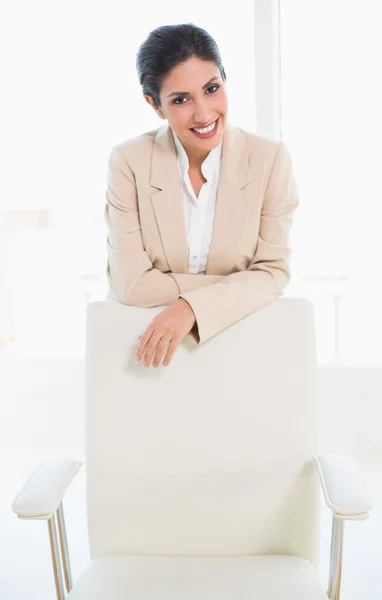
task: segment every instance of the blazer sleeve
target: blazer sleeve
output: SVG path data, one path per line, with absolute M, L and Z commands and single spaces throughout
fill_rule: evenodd
M 289 261 L 291 250 L 288 242 L 294 213 L 299 201 L 292 170 L 290 154 L 284 143 L 280 142 L 277 150 L 264 195 L 261 213 L 257 247 L 255 253 L 246 270 L 227 275 L 220 282 L 180 294 L 190 305 L 196 317 L 197 335 L 194 339 L 198 343 L 203 343 L 229 326 L 248 315 L 264 307 L 282 294 L 290 279 Z
M 142 307 L 151 307 L 167 305 L 178 299 L 180 295 L 180 287 L 186 291 L 193 290 L 205 285 L 210 285 L 221 280 L 223 276 L 207 275 L 198 275 L 179 273 L 165 273 L 154 267 L 144 247 L 141 231 L 136 183 L 134 175 L 119 147 L 115 146 L 109 154 L 106 199 L 104 214 L 107 227 L 107 266 L 106 273 L 112 295 L 115 299 L 124 304 Z

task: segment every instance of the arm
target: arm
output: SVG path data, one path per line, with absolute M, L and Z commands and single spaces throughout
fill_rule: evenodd
M 21 490 L 12 503 L 12 510 L 22 519 L 26 519 L 49 520 L 57 510 L 61 503 L 67 489 L 83 463 L 74 459 L 64 458 L 45 460 L 31 475 Z
M 371 505 L 363 480 L 355 462 L 350 457 L 334 454 L 314 457 L 315 462 L 317 467 L 326 504 L 336 518 L 344 520 L 363 520 L 367 518 Z
M 182 292 L 181 296 L 189 303 L 195 314 L 199 335 L 199 343 L 203 343 L 235 322 L 267 305 L 282 294 L 290 278 L 289 263 L 290 250 L 288 242 L 294 212 L 299 202 L 293 176 L 290 155 L 285 145 L 280 143 L 265 192 L 261 213 L 257 247 L 255 254 L 246 270 L 225 276 L 220 282 L 198 289 Z
M 126 161 L 122 156 L 118 147 L 113 147 L 109 159 L 108 182 L 106 195 L 105 218 L 108 230 L 107 243 L 108 257 L 107 276 L 110 287 L 116 300 L 124 304 L 142 307 L 150 307 L 166 305 L 170 304 L 179 298 L 180 290 L 188 291 L 220 281 L 223 276 L 213 275 L 198 275 L 178 273 L 164 273 L 154 267 L 144 248 L 141 232 L 136 185 L 134 175 Z
M 314 460 L 317 468 L 326 504 L 332 512 L 332 528 L 328 592 L 328 597 L 338 600 L 340 593 L 342 570 L 343 538 L 344 520 L 364 520 L 368 518 L 371 505 L 362 477 L 355 463 L 350 457 L 334 454 L 329 454 L 322 456 L 315 456 Z

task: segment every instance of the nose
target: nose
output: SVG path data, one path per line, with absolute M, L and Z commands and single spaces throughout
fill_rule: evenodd
M 211 119 L 211 113 L 209 108 L 205 102 L 200 101 L 195 104 L 194 120 L 195 126 L 204 126 L 209 124 Z

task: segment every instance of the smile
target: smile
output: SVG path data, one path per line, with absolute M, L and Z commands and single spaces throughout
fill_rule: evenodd
M 209 138 L 215 135 L 218 128 L 220 117 L 210 125 L 206 127 L 202 128 L 193 128 L 189 130 L 195 135 L 200 138 Z

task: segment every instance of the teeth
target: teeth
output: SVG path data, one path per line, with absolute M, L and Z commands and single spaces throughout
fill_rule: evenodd
M 208 127 L 202 129 L 194 128 L 195 131 L 201 134 L 205 134 L 211 132 L 215 127 L 216 121 Z

